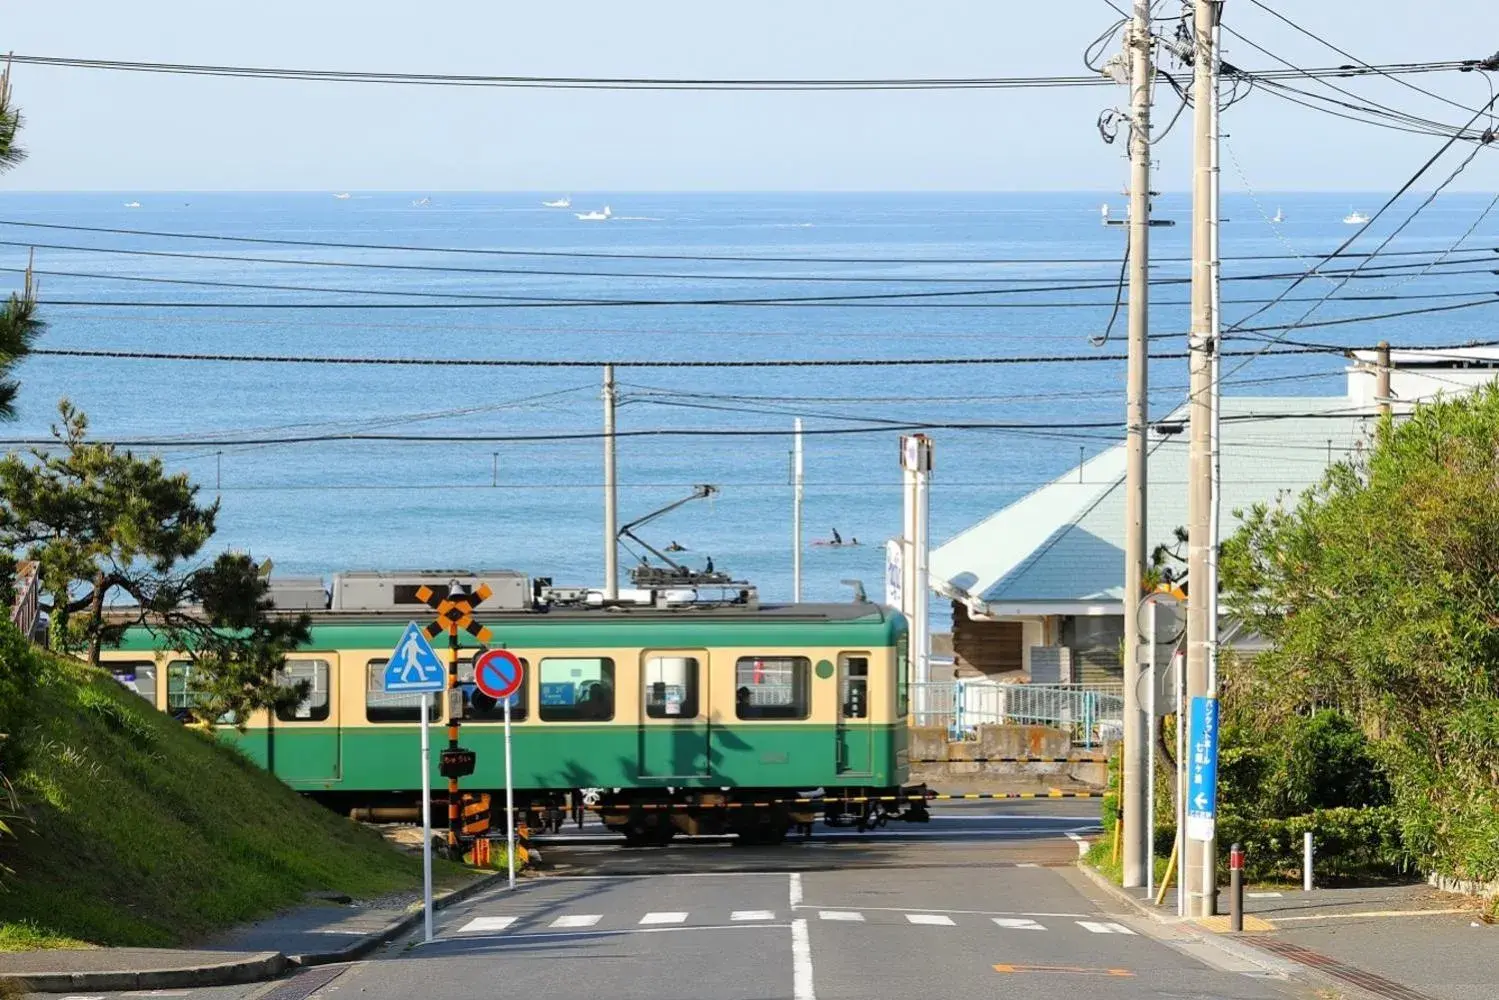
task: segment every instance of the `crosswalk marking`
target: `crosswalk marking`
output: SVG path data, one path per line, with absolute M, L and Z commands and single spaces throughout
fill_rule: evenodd
M 671 912 L 650 912 L 644 915 L 639 922 L 640 925 L 680 924 L 685 922 L 688 916 L 688 912 L 673 911 Z
M 824 910 L 819 912 L 819 919 L 827 921 L 840 921 L 863 922 L 865 918 L 863 914 L 859 912 L 847 911 L 832 911 Z
M 905 914 L 907 921 L 914 925 L 947 926 L 954 926 L 955 922 L 951 917 L 941 914 Z
M 1093 933 L 1133 935 L 1135 932 L 1118 923 L 1112 922 L 1090 921 L 1078 920 L 1076 924 Z
M 1005 929 L 1011 929 L 1043 931 L 1047 929 L 1041 924 L 1033 919 L 1025 918 L 993 917 L 993 922 L 998 926 Z
M 471 920 L 458 929 L 460 933 L 496 932 L 504 930 L 514 923 L 519 919 L 515 916 L 500 916 L 496 917 L 478 917 Z
M 598 923 L 603 917 L 599 914 L 576 914 L 572 915 L 564 915 L 557 918 L 549 925 L 553 928 L 579 928 L 590 927 Z
M 772 920 L 776 917 L 773 911 L 765 910 L 743 910 L 731 912 L 731 921 L 737 922 L 746 921 L 765 921 Z

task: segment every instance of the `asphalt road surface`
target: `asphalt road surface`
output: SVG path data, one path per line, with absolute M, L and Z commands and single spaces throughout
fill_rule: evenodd
M 412 997 L 533 997 L 554 1000 L 859 1000 L 899 996 L 951 1000 L 1019 996 L 1034 1000 L 1077 1000 L 1081 998 L 1271 1000 L 1310 996 L 1302 987 L 1128 914 L 1076 871 L 1077 837 L 1097 829 L 1096 802 L 968 803 L 941 809 L 930 825 L 847 838 L 836 831 L 773 848 L 742 848 L 706 838 L 659 849 L 627 849 L 588 833 L 543 846 L 548 873 L 524 880 L 517 890 L 493 889 L 438 914 L 435 941 L 423 944 L 419 932 L 356 964 L 307 970 L 275 984 L 171 993 L 209 1000 L 394 1000 Z

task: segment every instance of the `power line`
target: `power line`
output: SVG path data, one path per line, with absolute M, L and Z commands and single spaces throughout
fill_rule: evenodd
M 981 264 L 1085 264 L 1114 265 L 1118 257 L 858 257 L 726 254 L 677 254 L 595 251 L 531 250 L 513 248 L 461 247 L 436 247 L 323 240 L 306 240 L 92 226 L 7 219 L 0 219 L 0 226 L 100 234 L 323 249 L 374 250 L 451 255 L 616 260 L 666 260 L 692 262 L 949 265 Z M 273 258 L 265 259 L 235 256 L 215 257 L 203 254 L 204 259 L 266 262 L 291 265 L 329 263 L 333 266 L 419 269 L 418 266 L 363 262 L 329 262 Z M 169 256 L 186 256 L 185 252 L 150 251 L 118 248 L 50 245 L 22 241 L 8 242 L 0 241 L 0 245 Z M 586 277 L 607 276 L 613 272 L 556 272 L 532 269 L 521 271 L 444 267 L 435 267 L 431 270 L 470 270 L 480 273 L 577 275 Z M 1291 259 L 1296 255 L 1286 254 L 1230 256 L 1224 260 L 1268 260 Z M 1343 248 L 1326 255 L 1328 260 L 1368 255 Z M 1190 263 L 1190 257 L 1152 257 L 1152 263 Z M 1435 251 L 1414 250 L 1386 253 L 1390 256 L 1430 254 Z M 640 277 L 677 277 L 681 275 L 644 274 Z
M 523 89 L 809 91 L 1015 89 L 1113 85 L 1110 79 L 1098 74 L 1012 77 L 898 78 L 692 78 L 497 75 L 334 70 L 156 62 L 13 54 L 7 58 L 17 64 L 134 73 L 325 82 L 460 87 L 491 87 Z M 1355 71 L 1348 67 L 1324 67 L 1300 71 L 1297 75 L 1347 75 L 1365 72 L 1397 74 L 1451 71 L 1473 66 L 1474 60 L 1392 64 Z M 1266 76 L 1284 75 L 1271 69 Z

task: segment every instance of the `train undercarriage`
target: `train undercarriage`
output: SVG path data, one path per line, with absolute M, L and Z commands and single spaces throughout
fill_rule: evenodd
M 627 846 L 666 846 L 678 835 L 733 835 L 744 845 L 771 845 L 783 842 L 795 831 L 808 836 L 819 819 L 828 827 L 871 831 L 892 822 L 929 822 L 926 786 L 911 786 L 902 788 L 770 789 L 704 789 L 690 788 L 630 789 L 516 790 L 517 818 L 538 832 L 560 833 L 570 822 L 581 827 L 589 815 L 597 816 L 604 826 L 620 835 Z M 420 805 L 405 794 L 391 793 L 377 797 L 361 796 L 356 804 L 349 796 L 318 796 L 326 805 L 347 812 L 356 820 L 379 822 L 412 822 L 420 820 Z M 502 823 L 504 790 L 485 790 L 491 799 L 496 825 Z M 440 826 L 446 821 L 447 801 L 435 794 L 433 805 L 433 823 Z

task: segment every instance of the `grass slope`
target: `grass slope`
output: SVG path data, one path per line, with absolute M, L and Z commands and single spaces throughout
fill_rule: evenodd
M 24 722 L 13 734 L 24 756 L 10 776 L 28 817 L 16 826 L 16 838 L 0 841 L 0 860 L 13 871 L 0 877 L 0 949 L 96 944 L 152 946 L 178 945 L 227 925 L 260 917 L 302 900 L 307 890 L 334 890 L 362 898 L 411 887 L 419 882 L 419 862 L 386 844 L 381 837 L 302 798 L 234 752 L 170 719 L 99 671 L 39 653 L 39 680 Z

